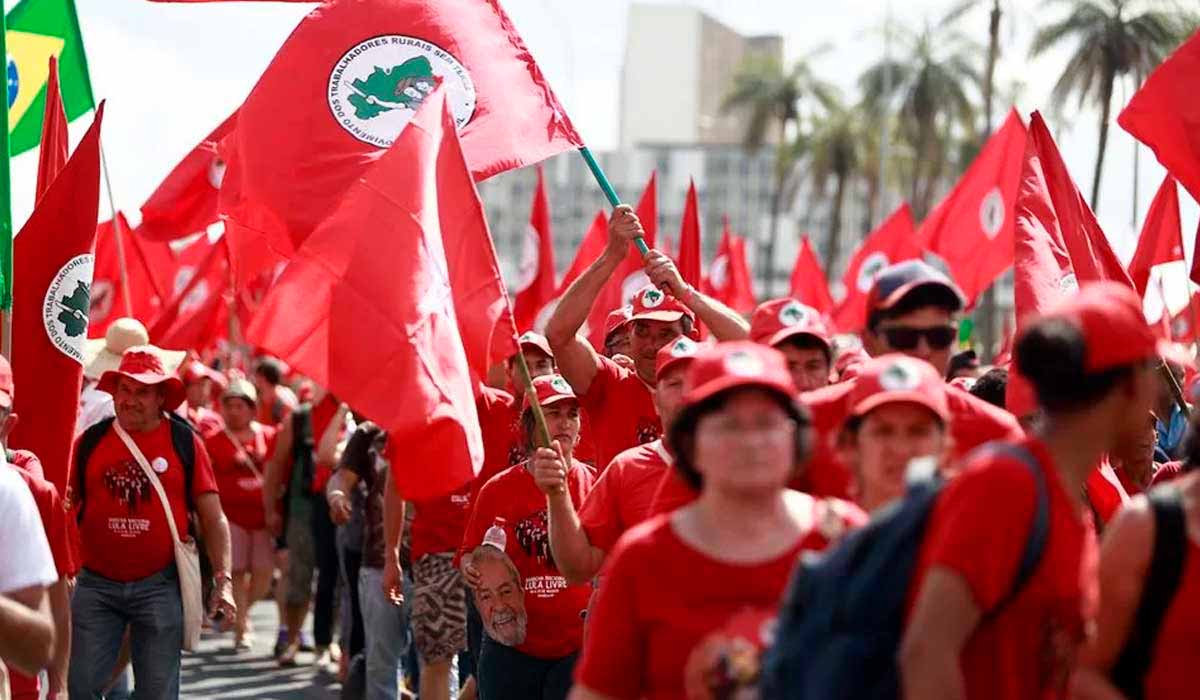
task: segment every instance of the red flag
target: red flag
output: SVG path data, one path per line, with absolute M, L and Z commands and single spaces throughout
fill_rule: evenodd
M 1197 32 L 1152 72 L 1118 117 L 1118 124 L 1154 151 L 1159 161 L 1188 191 L 1196 201 L 1200 202 L 1200 94 L 1197 90 L 1196 76 L 1200 75 L 1200 32 Z
M 809 236 L 806 234 L 802 236 L 800 249 L 791 275 L 790 296 L 818 311 L 824 316 L 828 316 L 834 311 L 834 303 L 830 294 L 826 275 L 812 248 Z
M 483 451 L 473 394 L 474 376 L 483 377 L 491 364 L 515 352 L 515 330 L 483 210 L 457 137 L 449 103 L 438 93 L 423 106 L 384 156 L 347 191 L 335 213 L 299 248 L 295 258 L 273 287 L 247 333 L 251 341 L 275 353 L 388 430 L 390 443 L 404 455 L 393 460 L 397 488 L 406 498 L 418 501 L 445 495 L 473 478 L 482 462 Z
M 606 245 L 608 220 L 605 211 L 598 211 L 577 250 L 576 255 L 550 301 L 542 306 L 533 323 L 532 328 L 539 333 L 543 332 L 548 321 L 554 312 L 562 296 L 570 285 L 598 258 Z M 580 333 L 586 337 L 590 337 L 589 328 L 585 322 L 585 326 Z
M 630 303 L 635 293 L 650 282 L 645 272 L 642 255 L 635 246 L 630 245 L 627 257 L 599 294 L 594 302 L 588 317 L 586 334 L 594 348 L 603 348 L 604 325 L 607 315 L 612 311 Z M 655 248 L 657 239 L 657 175 L 653 171 L 636 208 L 636 213 L 642 224 L 645 232 L 644 240 L 648 247 Z M 602 241 L 608 239 L 605 231 Z
M 126 259 L 127 274 L 130 290 L 130 306 L 133 317 L 148 325 L 159 315 L 164 301 L 172 296 L 170 285 L 164 282 L 177 265 L 174 255 L 167 244 L 147 241 L 133 233 L 123 213 L 118 212 L 122 242 Z M 95 251 L 95 264 L 91 289 L 88 337 L 103 337 L 111 323 L 125 315 L 125 291 L 122 284 L 117 246 L 117 229 L 111 220 L 98 224 Z
M 165 241 L 181 238 L 202 231 L 218 220 L 218 193 L 225 174 L 225 163 L 218 153 L 218 145 L 235 129 L 236 111 L 189 152 L 172 170 L 141 207 L 142 220 L 137 233 L 150 240 Z
M 1169 339 L 1177 343 L 1195 343 L 1200 336 L 1197 332 L 1196 321 L 1200 312 L 1200 293 L 1193 293 L 1187 306 L 1171 318 Z
M 1157 265 L 1184 259 L 1182 241 L 1179 201 L 1174 179 L 1168 174 L 1156 194 L 1148 212 L 1138 242 L 1137 248 L 1128 267 L 1129 275 L 1140 296 L 1144 297 L 1152 268 Z
M 61 95 L 56 57 L 52 55 L 49 59 L 49 74 L 46 89 L 45 106 L 41 140 L 39 148 L 39 158 L 36 189 L 36 200 L 40 200 L 67 161 L 69 150 L 69 142 L 66 116 Z
M 701 232 L 698 199 L 695 187 L 694 181 L 690 181 L 679 236 L 679 251 L 677 261 L 677 265 L 683 280 L 693 287 L 699 288 L 702 282 L 701 271 Z
M 73 154 L 35 208 L 14 243 L 14 258 L 20 261 L 21 285 L 14 296 L 12 360 L 16 390 L 14 411 L 25 419 L 18 422 L 8 446 L 33 451 L 42 460 L 46 477 L 62 490 L 68 482 L 70 458 L 81 388 L 83 352 L 87 334 L 89 301 L 99 197 L 99 135 L 104 109 L 102 102 L 91 125 Z
M 720 301 L 735 311 L 744 314 L 751 313 L 757 304 L 753 291 L 743 239 L 733 234 L 726 218 L 721 240 L 716 255 L 709 267 L 709 272 L 704 284 L 704 293 Z
M 540 165 L 537 169 L 537 182 L 530 217 L 530 223 L 523 241 L 519 266 L 519 279 L 515 293 L 513 311 L 516 327 L 522 331 L 532 329 L 541 309 L 552 300 L 556 293 L 553 245 L 550 208 L 545 188 L 543 171 Z
M 861 330 L 866 322 L 866 300 L 876 275 L 885 268 L 897 262 L 921 257 L 922 249 L 914 234 L 914 227 L 911 209 L 905 202 L 874 231 L 866 237 L 852 256 L 842 280 L 845 295 L 834 313 L 834 324 L 837 329 L 844 332 L 855 332 Z
M 162 347 L 201 350 L 209 348 L 219 339 L 227 336 L 228 307 L 231 299 L 228 249 L 223 238 L 210 245 L 203 245 L 198 248 L 206 251 L 205 258 L 195 265 L 182 265 L 176 277 L 177 291 L 148 329 L 152 342 Z
M 959 181 L 946 197 L 929 215 L 918 230 L 917 237 L 927 249 L 942 258 L 948 267 L 952 277 L 971 303 L 1013 262 L 1013 210 L 1025 149 L 1026 129 L 1016 111 L 1012 109 L 1002 127 L 992 135 Z
M 470 171 L 480 180 L 583 145 L 520 36 L 496 0 L 332 0 L 315 9 L 297 26 L 241 107 L 228 156 L 229 185 L 222 187 L 221 210 L 237 223 L 227 231 L 241 280 L 265 269 L 271 257 L 286 259 L 337 206 L 345 190 L 382 155 L 437 83 L 445 83 Z

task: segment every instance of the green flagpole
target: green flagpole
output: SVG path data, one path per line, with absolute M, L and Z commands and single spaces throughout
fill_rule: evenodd
M 582 146 L 579 151 L 592 174 L 601 188 L 612 207 L 620 206 L 622 202 L 588 147 Z M 639 251 L 643 256 L 647 255 L 650 251 L 643 238 L 639 237 L 634 241 Z
M 6 89 L 3 98 L 0 102 L 3 106 L 3 129 L 0 129 L 0 311 L 3 315 L 2 326 L 3 339 L 0 350 L 6 359 L 11 358 L 12 342 L 13 249 L 13 240 L 11 206 L 11 189 L 9 143 L 8 95 L 6 33 L 4 13 L 0 11 L 0 55 L 4 60 L 6 79 Z

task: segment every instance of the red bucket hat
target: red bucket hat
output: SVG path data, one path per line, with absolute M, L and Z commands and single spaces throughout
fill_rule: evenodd
M 663 346 L 656 355 L 656 377 L 661 377 L 666 370 L 684 364 L 690 364 L 695 358 L 702 348 L 698 343 L 686 336 L 680 336 Z
M 532 383 L 537 396 L 538 403 L 542 408 L 566 400 L 578 400 L 569 383 L 559 373 L 535 378 Z M 527 393 L 523 402 L 523 410 L 530 408 Z
M 12 409 L 15 393 L 15 388 L 13 374 L 11 366 L 7 359 L 0 355 L 0 408 L 8 409 Z
M 716 394 L 731 389 L 745 387 L 758 387 L 773 391 L 793 399 L 798 393 L 787 367 L 784 356 L 773 348 L 749 341 L 726 342 L 703 350 L 692 361 L 688 375 L 684 399 L 685 406 L 692 406 L 704 401 Z
M 927 362 L 901 354 L 893 353 L 868 360 L 861 365 L 850 393 L 850 417 L 861 417 L 881 406 L 894 403 L 913 403 L 928 408 L 946 424 L 950 418 L 945 382 L 941 375 Z
M 820 342 L 828 353 L 833 351 L 829 332 L 817 311 L 792 298 L 782 298 L 765 302 L 757 307 L 752 314 L 750 324 L 750 338 L 755 342 L 774 347 L 789 338 L 800 335 L 811 336 Z
M 117 382 L 121 376 L 146 385 L 165 385 L 166 393 L 163 408 L 170 411 L 178 407 L 184 400 L 186 395 L 183 383 L 175 376 L 166 372 L 162 361 L 150 346 L 134 346 L 124 351 L 118 369 L 106 371 L 100 378 L 97 389 L 111 394 L 115 393 Z
M 1084 368 L 1087 373 L 1094 373 L 1170 354 L 1170 344 L 1157 338 L 1144 318 L 1141 301 L 1133 290 L 1124 284 L 1113 282 L 1095 282 L 1083 285 L 1080 290 L 1048 309 L 1041 318 L 1064 318 L 1081 331 L 1086 346 Z
M 671 322 L 677 321 L 686 316 L 694 321 L 694 313 L 675 298 L 653 286 L 646 286 L 637 291 L 634 296 L 632 302 L 630 321 L 643 320 L 649 320 Z

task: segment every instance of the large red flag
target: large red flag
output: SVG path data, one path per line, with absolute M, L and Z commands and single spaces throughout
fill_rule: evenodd
M 234 129 L 237 115 L 236 111 L 191 150 L 172 170 L 141 207 L 142 220 L 138 230 L 139 235 L 151 240 L 162 241 L 174 240 L 202 231 L 218 220 L 218 193 L 224 177 L 225 163 L 218 154 L 218 146 Z
M 1152 72 L 1118 117 L 1118 124 L 1154 151 L 1159 161 L 1188 191 L 1196 201 L 1200 202 L 1200 93 L 1197 89 L 1197 78 L 1200 74 L 1200 32 L 1197 32 Z
M 818 311 L 824 316 L 830 315 L 834 309 L 834 303 L 831 296 L 826 275 L 812 248 L 809 237 L 806 233 L 801 239 L 801 244 L 791 276 L 790 285 L 790 296 Z
M 209 348 L 219 339 L 227 336 L 228 307 L 232 297 L 228 250 L 223 237 L 212 244 L 199 247 L 206 252 L 204 259 L 193 265 L 181 266 L 176 278 L 175 292 L 148 330 L 152 342 L 165 348 L 203 350 Z
M 704 292 L 739 313 L 750 314 L 757 304 L 753 291 L 743 239 L 733 234 L 726 219 L 724 223 L 722 236 L 716 255 L 709 267 L 709 271 L 704 283 Z
M 101 103 L 89 128 L 73 154 L 36 206 L 14 243 L 14 258 L 20 261 L 21 283 L 14 294 L 12 360 L 16 390 L 14 411 L 25 419 L 18 422 L 8 446 L 32 450 L 41 458 L 46 477 L 62 491 L 67 483 L 82 377 L 83 350 L 87 336 L 89 302 L 99 197 L 99 135 L 105 106 Z
M 603 348 L 604 324 L 609 313 L 630 303 L 635 293 L 650 282 L 645 272 L 642 255 L 635 246 L 630 245 L 627 257 L 607 283 L 595 300 L 588 317 L 586 334 L 593 347 Z M 655 248 L 657 239 L 657 175 L 653 171 L 636 208 L 636 213 L 643 226 L 645 234 L 644 239 L 648 247 Z
M 227 162 L 231 181 L 223 186 L 220 208 L 237 223 L 227 231 L 241 280 L 265 269 L 271 256 L 287 258 L 337 206 L 345 190 L 382 155 L 437 84 L 445 84 L 469 168 L 477 180 L 536 162 L 583 144 L 498 0 L 331 0 L 314 9 L 294 30 L 240 108 Z
M 917 237 L 927 249 L 943 259 L 956 283 L 972 303 L 1013 261 L 1013 210 L 1024 153 L 1027 130 L 1014 109 L 999 130 L 991 136 L 977 157 L 943 201 L 930 213 L 917 232 Z
M 532 329 L 541 309 L 553 299 L 557 290 L 555 282 L 555 269 L 550 208 L 545 188 L 543 171 L 540 165 L 537 169 L 537 182 L 531 210 L 529 226 L 524 237 L 519 265 L 519 280 L 516 286 L 513 307 L 514 322 L 521 331 Z
M 679 249 L 677 261 L 677 265 L 683 280 L 693 287 L 699 288 L 702 282 L 701 241 L 702 240 L 700 222 L 698 199 L 694 182 L 690 180 L 679 236 Z
M 856 332 L 862 330 L 866 322 L 866 300 L 877 274 L 888 266 L 897 262 L 920 257 L 923 249 L 914 234 L 914 225 L 911 210 L 907 203 L 903 203 L 875 230 L 866 237 L 852 256 L 842 279 L 845 294 L 834 313 L 834 325 L 841 332 Z
M 44 115 L 39 153 L 36 190 L 36 200 L 40 200 L 68 160 L 69 144 L 67 121 L 59 85 L 57 58 L 52 55 L 49 59 L 49 75 L 46 88 Z
M 608 220 L 604 210 L 598 211 L 577 250 L 575 257 L 550 301 L 542 306 L 535 319 L 532 328 L 539 333 L 544 332 L 545 327 L 556 308 L 562 296 L 570 285 L 600 256 L 606 245 Z M 585 337 L 590 337 L 589 325 L 593 316 L 589 315 L 589 320 L 580 332 Z
M 131 312 L 133 316 L 148 326 L 158 316 L 164 302 L 172 296 L 168 275 L 178 266 L 175 257 L 166 243 L 146 241 L 132 231 L 122 212 L 118 212 L 122 242 L 125 253 Z M 103 337 L 111 323 L 125 315 L 125 292 L 120 273 L 120 262 L 117 250 L 117 229 L 111 220 L 98 224 L 95 249 L 95 264 L 91 289 L 88 337 Z
M 1157 265 L 1184 259 L 1183 252 L 1179 201 L 1174 179 L 1168 173 L 1157 192 L 1148 212 L 1138 242 L 1137 248 L 1128 267 L 1128 273 L 1139 294 L 1144 297 L 1152 268 Z
M 392 473 L 401 494 L 417 502 L 449 493 L 474 477 L 484 456 L 473 391 L 475 378 L 485 376 L 489 365 L 515 352 L 515 330 L 484 214 L 454 128 L 452 106 L 438 94 L 422 107 L 383 157 L 350 187 L 334 214 L 299 248 L 295 258 L 273 287 L 247 333 L 251 341 L 275 353 L 388 430 L 390 443 L 397 452 Z

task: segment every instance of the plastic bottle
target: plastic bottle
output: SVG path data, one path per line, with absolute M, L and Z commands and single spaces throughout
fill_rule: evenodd
M 507 538 L 506 529 L 506 520 L 501 517 L 496 517 L 492 526 L 488 528 L 483 539 L 482 544 L 492 546 L 503 552 L 506 551 Z

